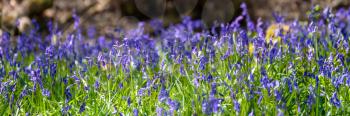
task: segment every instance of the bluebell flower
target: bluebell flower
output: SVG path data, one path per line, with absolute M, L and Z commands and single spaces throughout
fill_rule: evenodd
M 164 112 L 164 109 L 160 107 L 157 107 L 156 110 L 157 116 L 165 116 L 166 114 L 166 112 Z
M 138 116 L 138 112 L 139 114 L 138 109 L 135 108 L 133 111 L 133 115 L 136 116 Z
M 70 86 L 66 87 L 66 88 L 64 92 L 66 99 L 65 101 L 67 102 L 71 100 L 72 99 L 72 95 L 70 91 Z
M 344 76 L 341 76 L 337 78 L 332 78 L 332 84 L 335 86 L 333 87 L 339 88 L 340 85 L 344 83 Z
M 250 116 L 254 116 L 254 111 L 252 111 L 247 115 Z
M 207 74 L 209 75 L 204 79 L 208 82 L 214 81 L 213 80 L 213 76 L 211 74 Z
M 96 80 L 94 85 L 95 89 L 99 89 L 100 85 L 99 81 L 97 80 Z
M 34 29 L 31 30 L 35 31 L 38 31 L 40 27 L 40 26 L 36 19 L 32 19 L 31 21 L 34 26 Z
M 127 99 L 127 103 L 130 108 L 131 101 L 131 98 L 129 96 Z
M 50 91 L 47 89 L 43 89 L 42 91 L 42 95 L 47 96 L 45 97 L 50 97 Z
M 45 55 L 49 57 L 51 59 L 54 55 L 54 50 L 53 46 L 50 46 L 46 48 Z
M 211 102 L 212 107 L 211 105 L 212 109 L 212 110 L 214 113 L 218 113 L 219 111 L 221 100 L 219 99 L 212 99 Z
M 80 107 L 79 112 L 80 113 L 84 112 L 85 110 L 86 103 L 84 102 L 83 102 Z
M 281 93 L 277 90 L 275 90 L 275 96 L 277 101 L 281 101 L 282 97 Z
M 234 106 L 235 111 L 239 113 L 240 111 L 240 104 L 237 100 L 233 100 Z
M 272 14 L 274 18 L 277 23 L 282 23 L 284 21 L 284 17 L 281 15 L 276 13 L 272 13 Z
M 61 111 L 62 115 L 67 115 L 68 112 L 71 108 L 71 106 L 70 105 L 63 107 L 63 109 Z
M 333 17 L 334 19 L 334 14 L 331 12 L 331 8 L 330 7 L 326 7 L 323 11 L 322 15 L 324 19 L 331 20 Z
M 309 108 L 311 108 L 315 101 L 315 97 L 316 97 L 314 93 L 314 89 L 310 84 L 309 89 L 310 93 L 311 92 L 308 96 L 308 98 L 306 102 L 308 104 Z
M 295 79 L 293 86 L 294 84 L 294 89 L 297 90 L 299 90 L 299 86 L 296 80 Z
M 277 116 L 284 116 L 284 113 L 280 110 L 278 110 L 278 112 Z
M 203 112 L 208 115 L 209 114 L 213 113 L 212 112 L 211 107 L 207 100 L 204 99 L 202 102 L 202 112 Z
M 172 115 L 173 114 L 175 110 L 176 112 L 179 108 L 180 106 L 180 102 L 179 104 L 178 102 L 174 100 L 168 99 L 167 103 L 169 106 L 170 107 L 169 111 Z
M 75 73 L 73 76 L 70 77 L 73 78 L 76 84 L 79 84 L 80 82 L 80 80 L 76 75 Z
M 53 64 L 50 64 L 50 75 L 53 80 L 55 76 L 57 71 L 57 65 L 55 63 L 51 63 Z
M 15 81 L 19 76 L 18 73 L 18 71 L 13 70 L 9 72 L 9 76 L 10 74 Z M 1 73 L 0 76 L 1 78 Z
M 1 43 L 2 47 L 3 45 L 5 49 L 7 45 L 5 44 L 9 44 L 7 43 L 11 40 L 10 39 L 11 36 L 9 32 L 2 32 Z
M 200 70 L 204 70 L 206 65 L 208 61 L 206 57 L 204 57 L 204 56 L 200 58 L 199 67 Z
M 330 100 L 331 103 L 338 108 L 341 107 L 341 101 L 339 100 L 336 92 L 334 92 Z
M 76 12 L 76 10 L 74 10 L 73 13 L 72 18 L 73 16 L 74 22 L 74 29 L 78 29 L 80 21 L 80 19 Z
M 197 89 L 199 86 L 199 79 L 195 77 L 194 76 L 193 83 Z M 350 79 L 349 78 L 349 80 L 350 80 Z M 349 82 L 350 84 L 350 81 Z
M 254 83 L 255 79 L 254 78 L 254 74 L 252 72 L 249 76 L 249 81 L 253 83 Z
M 162 87 L 160 93 L 159 91 L 158 99 L 160 102 L 164 102 L 167 98 L 168 100 L 169 95 L 168 91 L 164 88 L 166 87 Z
M 118 84 L 119 88 L 122 89 L 123 87 L 123 83 L 122 82 Z
M 26 86 L 25 86 L 20 94 L 19 99 L 20 100 L 24 97 L 28 95 L 28 90 L 26 88 Z M 1 90 L 0 92 L 1 94 Z
M 217 91 L 216 89 L 217 85 L 214 81 L 211 85 L 211 93 L 209 93 L 214 95 L 218 92 Z
M 241 3 L 240 7 L 243 11 L 242 14 L 243 16 L 248 15 L 248 12 L 246 3 L 242 2 L 244 3 Z

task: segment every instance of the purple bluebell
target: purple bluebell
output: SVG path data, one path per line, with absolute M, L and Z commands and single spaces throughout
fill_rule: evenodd
M 288 79 L 285 79 L 286 83 L 287 83 L 289 92 L 292 93 L 293 91 L 293 86 L 290 80 L 291 79 L 286 78 Z
M 123 83 L 122 82 L 118 84 L 120 90 L 121 89 L 123 88 Z
M 332 78 L 332 83 L 334 86 L 335 87 L 338 89 L 341 84 L 344 84 L 344 78 L 345 80 L 344 76 L 340 76 L 336 78 L 334 78 L 336 77 Z
M 68 106 L 64 106 L 61 111 L 62 115 L 67 115 L 69 110 L 71 109 L 71 106 L 69 104 Z
M 47 96 L 45 97 L 50 97 L 50 91 L 47 89 L 43 89 L 42 91 L 42 95 Z
M 314 89 L 310 84 L 309 89 L 310 93 L 311 92 L 308 96 L 308 98 L 306 102 L 308 105 L 310 109 L 312 106 L 315 102 L 315 97 L 316 97 L 314 93 Z
M 253 83 L 255 82 L 254 75 L 252 72 L 249 76 L 249 81 Z
M 232 80 L 232 78 L 229 72 L 228 74 L 227 72 L 226 77 L 230 80 Z
M 334 92 L 330 100 L 331 103 L 338 108 L 341 107 L 341 101 L 338 99 L 337 92 Z
M 204 70 L 207 63 L 208 62 L 207 58 L 203 56 L 203 57 L 200 58 L 199 64 L 199 68 L 200 70 Z
M 29 92 L 28 91 L 26 87 L 27 86 L 25 86 L 20 94 L 19 99 L 20 101 L 23 97 L 27 96 Z M 0 92 L 1 94 L 1 90 Z
M 72 18 L 73 16 L 74 22 L 74 29 L 78 29 L 80 21 L 80 19 L 78 15 L 77 14 L 76 10 L 74 10 L 73 13 Z
M 164 102 L 167 98 L 168 100 L 169 95 L 168 91 L 164 88 L 166 87 L 162 87 L 160 91 L 158 97 L 158 99 L 160 102 Z
M 194 85 L 197 89 L 199 86 L 199 79 L 196 77 L 194 77 L 193 82 Z M 349 78 L 348 80 L 350 80 Z M 350 81 L 349 82 L 350 84 Z
M 95 89 L 99 89 L 100 85 L 100 83 L 97 79 L 94 84 Z
M 66 100 L 65 101 L 67 102 L 71 100 L 72 99 L 72 95 L 70 91 L 70 86 L 66 87 L 66 88 L 64 92 L 66 99 L 65 97 Z
M 242 4 L 241 2 L 240 8 L 243 10 L 242 15 L 244 16 L 248 15 L 247 4 L 243 2 Z
M 209 94 L 215 95 L 217 92 L 217 86 L 216 82 L 212 82 L 211 85 L 211 93 Z
M 277 90 L 274 91 L 275 95 L 277 101 L 281 101 L 282 97 L 281 92 L 280 92 Z
M 138 116 L 139 112 L 138 109 L 135 108 L 133 111 L 133 115 L 136 116 Z
M 160 107 L 157 107 L 156 110 L 157 116 L 162 116 L 166 115 L 166 111 L 164 111 L 164 109 Z
M 84 85 L 84 90 L 87 91 L 91 90 L 90 89 L 90 88 L 87 84 L 85 87 Z
M 31 70 L 30 74 L 29 75 L 31 76 L 30 80 L 34 83 L 34 87 L 33 90 L 36 91 L 36 87 L 38 83 L 42 89 L 43 88 L 43 84 L 41 79 L 40 70 L 38 69 L 35 70 Z
M 40 26 L 37 20 L 36 19 L 32 19 L 31 21 L 34 27 L 35 28 L 31 30 L 34 31 L 34 32 L 39 30 L 40 28 Z
M 15 81 L 19 76 L 18 73 L 18 71 L 13 70 L 9 72 L 9 76 L 10 74 Z M 0 76 L 1 78 L 1 73 Z
M 182 75 L 186 75 L 184 66 L 185 65 L 181 64 L 180 69 L 179 68 L 180 71 L 181 76 Z
M 130 108 L 131 101 L 131 98 L 129 96 L 127 99 L 127 103 Z
M 84 101 L 80 106 L 79 113 L 81 113 L 85 111 L 86 103 Z
M 45 51 L 45 55 L 49 57 L 51 60 L 54 55 L 54 47 L 52 46 L 48 46 L 50 47 L 47 47 Z
M 277 23 L 282 23 L 284 21 L 284 17 L 281 15 L 276 13 L 272 13 L 272 14 L 274 18 Z
M 208 82 L 214 81 L 213 80 L 213 76 L 211 74 L 207 74 L 209 75 L 204 79 Z
M 70 77 L 73 78 L 76 84 L 80 84 L 80 80 L 76 75 L 75 73 L 73 76 Z
M 240 104 L 237 100 L 233 100 L 234 107 L 235 111 L 239 113 L 240 111 Z
M 144 95 L 144 91 L 147 89 L 143 88 L 140 88 L 137 93 L 138 96 L 143 96 Z
M 173 114 L 175 110 L 176 111 L 179 109 L 180 105 L 180 103 L 174 100 L 168 99 L 167 103 L 169 106 L 170 107 L 169 111 L 172 115 Z
M 247 115 L 250 116 L 254 116 L 254 111 L 252 111 Z
M 280 110 L 278 110 L 278 112 L 277 116 L 284 116 L 284 113 Z
M 212 112 L 211 107 L 207 100 L 205 98 L 202 102 L 202 112 L 203 112 L 208 115 L 209 114 L 213 113 Z
M 55 76 L 57 71 L 57 64 L 56 63 L 52 63 L 51 65 L 50 63 L 50 75 L 53 80 Z

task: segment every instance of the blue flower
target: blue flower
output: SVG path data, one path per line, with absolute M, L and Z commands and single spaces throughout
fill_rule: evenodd
M 83 102 L 80 107 L 79 112 L 80 113 L 84 112 L 85 110 L 86 103 L 84 102 Z
M 174 100 L 168 99 L 167 105 L 168 104 L 170 108 L 170 110 L 169 110 L 172 115 L 173 113 L 173 112 L 178 110 L 180 106 L 180 102 L 179 104 L 178 102 Z
M 239 113 L 240 111 L 240 104 L 237 100 L 233 100 L 234 105 L 234 109 L 237 110 L 235 111 Z
M 158 99 L 160 102 L 164 102 L 167 98 L 168 100 L 169 95 L 168 91 L 164 88 L 166 87 L 162 87 L 160 93 L 159 91 Z
M 99 89 L 100 85 L 99 81 L 97 80 L 96 80 L 94 85 L 95 89 Z
M 70 111 L 71 107 L 72 106 L 67 105 L 69 106 L 62 107 L 64 108 L 61 110 L 62 115 L 67 115 L 69 109 Z
M 336 92 L 334 92 L 330 100 L 331 103 L 338 108 L 341 107 L 341 101 L 339 100 Z
M 138 116 L 138 112 L 139 114 L 138 109 L 135 108 L 133 111 L 133 115 L 136 116 Z
M 78 29 L 79 25 L 80 19 L 76 12 L 76 10 L 74 10 L 73 13 L 72 18 L 73 16 L 74 22 L 74 29 Z
M 202 112 L 204 112 L 206 114 L 211 114 L 212 112 L 211 107 L 207 100 L 204 99 L 202 102 Z
M 48 46 L 50 47 L 47 47 L 45 51 L 45 55 L 49 57 L 51 59 L 54 55 L 54 50 L 53 46 Z
M 69 86 L 65 89 L 64 94 L 65 92 L 66 102 L 67 102 L 71 100 L 72 99 L 72 95 L 70 91 L 70 86 Z
M 164 111 L 164 109 L 160 107 L 157 107 L 156 110 L 157 116 L 166 116 L 166 111 Z
M 43 89 L 42 91 L 42 95 L 47 96 L 45 97 L 50 97 L 50 91 L 47 89 Z

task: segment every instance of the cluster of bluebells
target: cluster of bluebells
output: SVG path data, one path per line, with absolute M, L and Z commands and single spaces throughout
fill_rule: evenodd
M 126 31 L 116 30 L 114 35 L 97 36 L 94 29 L 81 30 L 79 26 L 79 16 L 73 15 L 75 31 L 67 33 L 60 29 L 55 23 L 49 22 L 47 27 L 49 31 L 49 35 L 42 35 L 39 31 L 38 21 L 32 21 L 35 26 L 29 33 L 13 36 L 5 31 L 0 38 L 0 97 L 2 114 L 24 114 L 28 115 L 45 114 L 50 115 L 54 114 L 71 115 L 77 114 L 124 115 L 176 115 L 180 114 L 207 115 L 217 114 L 228 115 L 287 115 L 310 114 L 316 115 L 327 114 L 349 114 L 350 99 L 349 95 L 350 79 L 349 70 L 350 10 L 341 9 L 333 13 L 330 8 L 321 9 L 317 6 L 308 13 L 309 17 L 308 21 L 297 21 L 287 22 L 280 15 L 275 15 L 276 23 L 270 23 L 260 20 L 254 21 L 249 17 L 246 5 L 242 4 L 243 13 L 235 19 L 232 23 L 216 25 L 210 28 L 206 27 L 199 21 L 194 21 L 186 16 L 181 23 L 164 28 L 160 20 L 155 20 L 150 23 L 155 27 L 152 35 L 144 32 L 144 23 L 140 23 L 137 29 Z M 274 25 L 278 27 L 273 29 L 272 36 L 265 36 L 269 34 L 268 28 Z

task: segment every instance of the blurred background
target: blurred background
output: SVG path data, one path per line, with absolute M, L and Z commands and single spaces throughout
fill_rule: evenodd
M 113 33 L 114 30 L 119 29 L 134 29 L 139 21 L 146 22 L 146 26 L 153 26 L 148 23 L 153 19 L 160 19 L 165 25 L 169 25 L 179 23 L 184 16 L 189 16 L 193 19 L 200 19 L 209 26 L 213 24 L 215 20 L 220 23 L 226 23 L 231 21 L 242 13 L 240 6 L 241 2 L 245 2 L 247 6 L 249 14 L 254 21 L 261 17 L 264 21 L 273 21 L 273 12 L 284 16 L 286 20 L 292 20 L 297 19 L 302 20 L 306 20 L 306 13 L 313 5 L 318 4 L 322 7 L 330 7 L 334 10 L 342 8 L 348 8 L 350 4 L 350 0 L 2 0 L 0 3 L 1 12 L 0 10 L 1 31 L 5 31 L 12 32 L 17 34 L 26 32 L 32 25 L 32 19 L 35 19 L 41 26 L 41 31 L 45 32 L 46 23 L 49 21 L 57 22 L 58 26 L 65 30 L 72 30 L 73 28 L 74 21 L 72 16 L 74 12 L 80 17 L 80 26 L 84 29 L 89 29 L 94 28 L 98 34 L 104 34 Z

